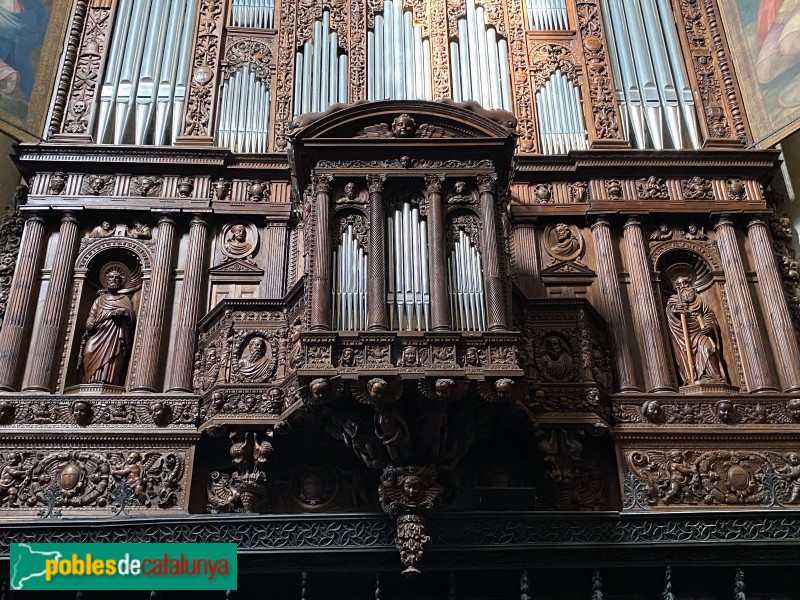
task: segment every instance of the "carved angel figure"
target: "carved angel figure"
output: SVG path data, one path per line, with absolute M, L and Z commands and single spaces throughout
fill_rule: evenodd
M 379 497 L 383 511 L 392 514 L 399 514 L 414 509 L 430 510 L 439 499 L 444 489 L 442 485 L 438 484 L 436 471 L 431 468 L 410 466 L 397 468 L 388 468 L 384 471 L 379 488 Z
M 16 504 L 17 493 L 20 486 L 29 474 L 29 470 L 24 468 L 22 462 L 22 456 L 16 452 L 11 452 L 7 455 L 5 463 L 0 469 L 0 503 L 10 506 Z

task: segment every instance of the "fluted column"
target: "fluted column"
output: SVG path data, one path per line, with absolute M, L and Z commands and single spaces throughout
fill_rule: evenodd
M 539 251 L 536 228 L 529 224 L 520 224 L 513 229 L 513 244 L 516 269 L 517 283 L 520 289 L 527 298 L 545 298 L 545 290 L 540 271 Z
M 597 219 L 591 227 L 595 246 L 596 264 L 600 293 L 598 299 L 598 308 L 605 319 L 611 334 L 612 355 L 618 384 L 617 391 L 624 392 L 641 391 L 637 385 L 632 356 L 626 333 L 629 329 L 623 307 L 619 279 L 608 220 L 602 217 Z
M 58 344 L 62 318 L 74 265 L 74 257 L 78 239 L 78 222 L 71 213 L 64 213 L 61 220 L 59 237 L 44 305 L 40 313 L 40 322 L 29 359 L 31 367 L 23 389 L 30 390 L 51 391 L 52 370 Z
M 367 266 L 368 270 L 367 293 L 368 323 L 368 329 L 383 331 L 388 330 L 387 310 L 385 250 L 385 213 L 383 199 L 384 184 L 386 179 L 385 175 L 371 175 L 367 177 L 369 193 L 369 211 L 370 233 L 368 244 Z
M 312 282 L 311 331 L 327 331 L 331 329 L 331 316 L 330 247 L 330 196 L 332 175 L 316 175 L 313 179 L 314 188 L 316 221 L 315 228 L 313 278 Z
M 155 382 L 159 361 L 159 355 L 161 344 L 161 334 L 164 327 L 164 314 L 170 279 L 172 262 L 172 251 L 175 227 L 174 221 L 168 215 L 162 215 L 158 222 L 155 256 L 151 274 L 149 297 L 139 324 L 140 331 L 138 337 L 140 348 L 138 354 L 138 361 L 132 382 L 131 391 L 156 391 Z
M 190 225 L 187 253 L 177 327 L 174 340 L 174 351 L 172 359 L 169 391 L 192 392 L 192 374 L 196 337 L 196 331 L 200 301 L 206 250 L 207 224 L 200 216 L 194 215 Z
M 486 290 L 487 314 L 487 330 L 502 330 L 507 329 L 506 314 L 504 303 L 503 285 L 498 248 L 495 218 L 495 209 L 494 194 L 497 178 L 496 173 L 491 175 L 478 177 L 478 185 L 480 196 L 481 219 L 483 224 L 482 232 L 483 246 L 483 261 Z
M 654 392 L 674 390 L 669 360 L 661 330 L 658 307 L 653 289 L 651 275 L 640 222 L 632 216 L 625 225 L 623 235 L 626 249 L 627 267 L 629 273 L 632 296 L 632 308 L 636 337 L 644 359 L 644 372 L 647 391 Z
M 729 217 L 723 215 L 716 224 L 717 244 L 722 263 L 726 281 L 725 287 L 729 295 L 733 324 L 744 371 L 748 391 L 752 392 L 771 391 L 775 389 L 770 378 L 766 360 L 766 354 L 760 333 L 755 311 L 749 290 L 733 224 Z
M 431 298 L 431 326 L 433 331 L 447 330 L 451 329 L 451 319 L 447 285 L 446 252 L 446 240 L 442 200 L 442 184 L 444 180 L 444 175 L 430 175 L 425 178 L 427 196 L 429 263 Z
M 767 224 L 762 219 L 758 218 L 749 222 L 748 233 L 752 248 L 760 293 L 765 313 L 765 319 L 773 344 L 773 354 L 784 391 L 800 391 L 800 355 L 789 311 L 783 291 L 780 275 L 776 266 Z
M 21 241 L 17 263 L 9 293 L 6 311 L 0 335 L 0 390 L 15 391 L 16 375 L 21 369 L 19 362 L 21 349 L 33 301 L 32 297 L 36 282 L 38 263 L 44 241 L 45 223 L 39 216 L 32 216 L 27 219 Z

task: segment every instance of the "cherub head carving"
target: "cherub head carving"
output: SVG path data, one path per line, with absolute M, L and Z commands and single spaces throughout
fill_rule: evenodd
M 403 113 L 394 119 L 392 123 L 392 131 L 395 138 L 413 138 L 416 132 L 416 122 L 410 115 Z

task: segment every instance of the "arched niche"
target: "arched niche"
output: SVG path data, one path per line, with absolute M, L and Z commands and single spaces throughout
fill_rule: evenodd
M 142 320 L 148 305 L 152 264 L 151 241 L 139 241 L 132 238 L 87 239 L 76 260 L 74 274 L 70 313 L 59 375 L 58 390 L 62 392 L 68 388 L 77 388 L 82 382 L 82 347 L 86 342 L 87 321 L 93 306 L 104 286 L 101 278 L 110 266 L 115 266 L 127 273 L 126 281 L 120 293 L 129 298 L 134 317 L 131 321 L 129 337 L 130 344 L 123 375 L 117 385 L 105 385 L 106 391 L 123 391 L 128 389 L 131 378 L 138 363 L 140 342 L 140 329 L 138 325 Z M 91 384 L 101 391 L 104 386 L 100 384 Z

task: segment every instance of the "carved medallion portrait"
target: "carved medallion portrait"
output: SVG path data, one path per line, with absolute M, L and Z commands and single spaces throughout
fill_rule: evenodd
M 544 238 L 545 242 L 545 249 L 548 254 L 558 261 L 572 261 L 580 258 L 584 250 L 584 241 L 580 231 L 573 225 L 568 225 L 564 223 L 548 226 L 545 230 Z
M 257 249 L 259 238 L 257 229 L 253 223 L 247 223 L 238 222 L 234 223 L 229 223 L 224 226 L 220 234 L 220 250 L 227 257 L 231 259 L 246 259 L 252 256 Z

